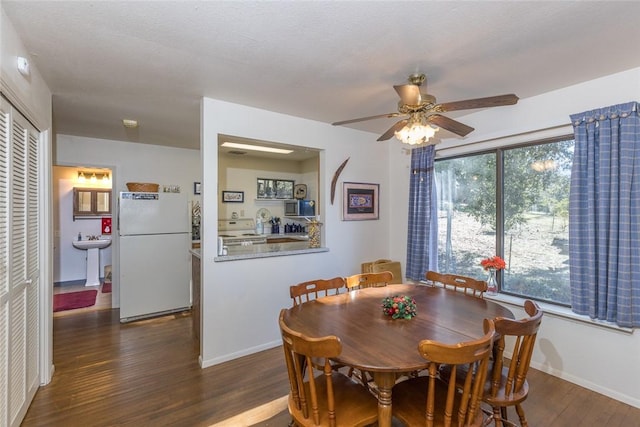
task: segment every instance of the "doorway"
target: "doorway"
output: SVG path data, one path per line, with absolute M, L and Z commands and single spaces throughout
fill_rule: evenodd
M 99 283 L 91 281 L 90 286 L 85 286 L 88 276 L 89 251 L 76 248 L 72 243 L 78 240 L 111 239 L 111 229 L 108 225 L 111 218 L 113 196 L 107 201 L 108 209 L 105 208 L 105 193 L 111 195 L 113 175 L 111 169 L 104 168 L 73 166 L 53 166 L 52 222 L 53 226 L 53 273 L 54 317 L 65 316 L 78 313 L 112 308 L 112 290 L 111 286 L 112 252 L 111 245 L 98 250 L 97 265 Z M 78 206 L 77 193 L 74 189 L 82 188 L 84 194 L 96 193 L 100 194 L 100 200 L 96 200 L 100 210 L 87 214 L 77 215 Z M 93 199 L 88 195 L 85 203 L 90 204 Z M 55 297 L 60 294 L 68 294 L 63 297 Z M 95 262 L 89 266 L 94 267 Z

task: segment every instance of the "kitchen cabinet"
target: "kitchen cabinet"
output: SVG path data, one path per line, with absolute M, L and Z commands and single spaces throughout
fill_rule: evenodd
M 74 220 L 78 218 L 111 215 L 111 189 L 97 188 L 84 188 L 74 187 L 73 195 L 74 211 Z

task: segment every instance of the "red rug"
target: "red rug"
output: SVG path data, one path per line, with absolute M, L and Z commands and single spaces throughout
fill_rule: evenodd
M 111 293 L 112 291 L 112 283 L 110 282 L 105 282 L 102 287 L 101 292 L 104 293 Z
M 95 304 L 97 295 L 97 290 L 84 290 L 86 291 L 71 292 L 59 294 L 55 294 L 53 297 L 53 311 L 56 312 L 82 308 L 92 306 Z

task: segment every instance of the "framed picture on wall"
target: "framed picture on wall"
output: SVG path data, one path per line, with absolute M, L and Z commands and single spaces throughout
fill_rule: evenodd
M 243 203 L 244 201 L 244 192 L 242 191 L 222 191 L 222 202 Z
M 292 180 L 277 179 L 257 178 L 257 199 L 293 199 L 293 191 L 295 182 Z
M 261 199 L 265 198 L 266 199 L 270 199 L 275 198 L 275 183 L 273 179 L 259 178 L 257 180 L 257 198 Z
M 379 219 L 379 184 L 343 182 L 343 221 L 360 220 L 375 220 Z

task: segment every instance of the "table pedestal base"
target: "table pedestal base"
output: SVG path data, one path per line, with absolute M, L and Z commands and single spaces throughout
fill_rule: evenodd
M 395 384 L 396 378 L 396 374 L 393 372 L 373 372 L 374 380 L 378 388 L 378 427 L 392 427 L 392 388 Z

